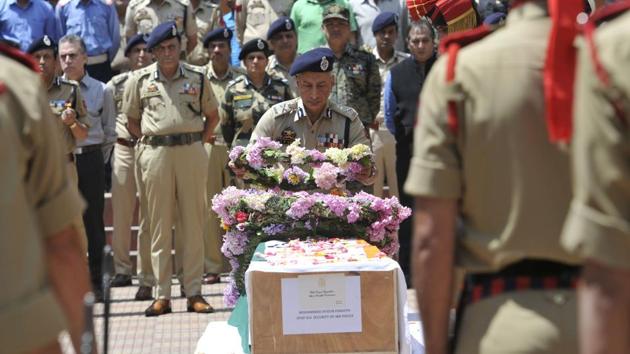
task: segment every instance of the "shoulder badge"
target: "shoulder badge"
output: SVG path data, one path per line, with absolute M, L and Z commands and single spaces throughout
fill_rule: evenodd
M 282 131 L 280 135 L 279 142 L 285 145 L 289 145 L 295 141 L 297 137 L 297 133 L 292 128 L 288 127 Z
M 356 110 L 350 107 L 342 105 L 329 101 L 329 108 L 333 111 L 343 116 L 348 118 L 353 121 L 354 120 L 358 119 L 358 114 Z

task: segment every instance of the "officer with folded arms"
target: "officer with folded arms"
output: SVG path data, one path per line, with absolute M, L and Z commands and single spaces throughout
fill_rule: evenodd
M 141 138 L 136 154 L 139 171 L 147 200 L 151 247 L 152 264 L 157 283 L 157 298 L 145 311 L 145 316 L 157 316 L 171 312 L 172 230 L 175 211 L 182 224 L 177 236 L 182 238 L 183 266 L 183 285 L 188 298 L 187 307 L 188 312 L 208 313 L 214 310 L 201 296 L 201 281 L 203 270 L 203 230 L 207 215 L 206 185 L 208 156 L 203 146 L 203 141 L 209 141 L 218 120 L 217 103 L 205 74 L 199 68 L 180 62 L 181 39 L 174 22 L 166 22 L 153 29 L 146 45 L 153 54 L 157 62 L 140 70 L 130 78 L 124 93 L 122 113 L 127 116 L 129 132 Z

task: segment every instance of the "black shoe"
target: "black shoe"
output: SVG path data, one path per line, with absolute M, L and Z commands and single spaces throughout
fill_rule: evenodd
M 132 280 L 131 275 L 121 274 L 116 274 L 112 280 L 111 281 L 110 286 L 113 287 L 122 287 L 131 286 L 132 284 Z
M 152 287 L 146 286 L 140 286 L 138 290 L 135 295 L 135 300 L 140 301 L 152 300 L 153 298 L 152 291 Z

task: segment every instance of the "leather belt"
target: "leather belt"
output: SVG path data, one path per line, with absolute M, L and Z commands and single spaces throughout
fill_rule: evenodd
M 108 54 L 104 53 L 99 55 L 93 56 L 88 57 L 87 61 L 87 65 L 91 65 L 100 64 L 108 61 Z
M 101 149 L 101 144 L 95 144 L 93 145 L 89 145 L 75 148 L 74 153 L 76 155 L 84 154 L 96 151 L 100 151 Z
M 169 135 L 143 136 L 142 140 L 141 138 L 142 143 L 153 146 L 173 146 L 190 145 L 196 142 L 201 141 L 203 136 L 202 132 L 198 132 L 194 133 L 189 133 Z
M 129 139 L 117 138 L 116 142 L 121 145 L 131 148 L 132 148 L 136 145 L 137 141 L 137 139 Z

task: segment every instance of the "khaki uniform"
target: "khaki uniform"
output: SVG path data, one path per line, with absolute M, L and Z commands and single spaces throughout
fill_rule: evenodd
M 112 247 L 114 254 L 114 265 L 116 274 L 131 275 L 132 267 L 130 256 L 131 229 L 136 202 L 136 192 L 139 191 L 141 204 L 146 203 L 145 193 L 137 187 L 135 172 L 136 168 L 135 157 L 135 140 L 127 129 L 127 118 L 122 112 L 123 95 L 125 86 L 133 72 L 127 72 L 114 77 L 107 84 L 105 89 L 112 95 L 116 108 L 116 131 L 119 142 L 115 145 L 112 163 L 112 202 L 114 231 L 112 241 Z M 151 266 L 151 259 L 150 248 L 151 242 L 148 230 L 148 224 L 145 219 L 146 207 L 141 205 L 138 218 L 140 228 L 137 235 L 137 269 L 140 286 L 150 286 L 154 284 L 154 278 Z
M 264 85 L 258 91 L 244 74 L 229 84 L 225 92 L 225 98 L 221 105 L 221 126 L 224 137 L 229 145 L 247 145 L 252 131 L 265 112 L 273 105 L 284 101 L 289 100 L 293 97 L 287 82 L 284 80 L 266 76 Z
M 254 130 L 251 138 L 252 142 L 261 137 L 268 137 L 285 144 L 289 144 L 298 137 L 306 149 L 316 149 L 324 150 L 330 147 L 349 147 L 359 144 L 370 145 L 370 141 L 366 135 L 365 130 L 356 112 L 351 108 L 339 105 L 329 101 L 328 107 L 323 112 L 321 117 L 312 123 L 307 115 L 301 98 L 298 98 L 275 105 L 265 113 Z M 346 125 L 349 125 L 348 132 L 348 143 L 345 142 Z
M 269 27 L 273 21 L 282 16 L 289 16 L 293 4 L 293 0 L 237 0 L 236 3 L 237 12 L 236 17 L 236 33 L 240 43 L 244 43 L 256 38 L 266 38 Z
M 12 353 L 28 352 L 54 342 L 65 326 L 64 315 L 51 288 L 44 252 L 44 244 L 48 237 L 63 230 L 81 216 L 83 204 L 76 186 L 68 182 L 66 150 L 49 109 L 46 94 L 41 88 L 41 77 L 10 59 L 0 55 L 0 87 L 0 165 L 0 249 L 0 262 L 3 270 L 0 274 L 0 279 L 3 289 L 0 293 L 0 338 L 3 352 Z
M 277 59 L 276 55 L 270 55 L 269 60 L 266 70 L 269 75 L 284 79 L 286 80 L 293 93 L 294 96 L 297 96 L 298 92 L 297 85 L 295 77 L 290 75 L 289 72 L 290 68 L 283 66 Z
M 575 118 L 573 141 L 573 156 L 574 197 L 563 234 L 563 244 L 572 252 L 598 261 L 611 267 L 630 270 L 630 187 L 630 166 L 628 166 L 630 142 L 628 125 L 622 123 L 623 118 L 628 123 L 630 108 L 630 81 L 627 74 L 630 46 L 628 40 L 628 30 L 630 23 L 630 13 L 626 13 L 597 30 L 595 40 L 599 60 L 610 78 L 610 85 L 606 87 L 595 73 L 588 46 L 583 45 L 580 53 L 574 114 Z M 623 117 L 617 115 L 613 106 L 615 102 L 622 109 Z
M 130 0 L 125 17 L 125 37 L 129 38 L 138 33 L 149 34 L 159 24 L 169 21 L 175 21 L 178 31 L 182 36 L 182 51 L 186 50 L 187 39 L 197 35 L 197 26 L 191 4 L 188 0 Z
M 231 177 L 227 165 L 229 158 L 227 145 L 222 135 L 220 125 L 217 125 L 214 132 L 215 140 L 214 144 L 204 144 L 209 157 L 207 186 L 208 204 L 208 219 L 206 225 L 204 243 L 205 257 L 204 272 L 218 274 L 224 271 L 224 261 L 220 250 L 222 243 L 224 231 L 221 227 L 219 216 L 212 209 L 211 201 L 213 197 L 224 189 L 232 184 Z M 212 62 L 206 66 L 207 71 L 207 75 L 215 97 L 220 98 L 225 98 L 225 90 L 229 83 L 244 73 L 240 68 L 230 66 L 224 77 L 218 77 L 212 67 Z
M 64 79 L 60 77 L 56 77 L 48 89 L 47 94 L 51 110 L 57 119 L 55 120 L 61 131 L 63 139 L 63 151 L 66 156 L 68 176 L 75 186 L 78 186 L 78 176 L 74 159 L 73 152 L 76 146 L 76 140 L 72 133 L 70 128 L 63 123 L 60 116 L 68 104 L 75 110 L 78 122 L 89 126 L 89 121 L 87 117 L 87 109 L 78 84 L 74 81 Z M 80 237 L 82 249 L 87 255 L 87 238 L 82 216 L 75 220 L 74 224 Z
M 568 153 L 563 148 L 549 142 L 544 116 L 545 112 L 542 75 L 551 24 L 544 3 L 527 2 L 511 11 L 506 26 L 480 41 L 463 48 L 458 54 L 454 83 L 446 84 L 447 55 L 443 56 L 436 62 L 428 76 L 420 98 L 419 122 L 415 128 L 414 153 L 404 190 L 411 195 L 459 200 L 463 222 L 461 235 L 457 236 L 457 265 L 470 273 L 493 272 L 524 259 L 534 259 L 576 264 L 577 260 L 560 246 L 560 235 L 571 197 Z M 575 305 L 574 291 L 560 290 L 529 290 L 511 292 L 483 299 L 465 308 L 459 331 L 456 353 L 531 353 L 535 347 L 537 353 L 577 353 Z M 458 130 L 454 135 L 447 119 L 447 102 L 454 99 L 459 107 Z
M 157 282 L 157 298 L 169 299 L 171 295 L 172 258 L 172 229 L 175 217 L 179 219 L 178 234 L 182 246 L 183 284 L 188 297 L 200 294 L 203 269 L 203 230 L 207 216 L 206 195 L 207 169 L 199 167 L 208 165 L 208 155 L 199 141 L 177 146 L 156 146 L 145 143 L 150 138 L 187 133 L 200 134 L 204 129 L 203 116 L 211 116 L 217 104 L 205 74 L 197 67 L 182 63 L 173 78 L 168 80 L 159 73 L 156 63 L 139 70 L 129 79 L 124 95 L 122 112 L 130 119 L 140 120 L 143 137 L 136 151 L 136 156 L 143 189 L 146 193 L 151 237 L 152 264 Z
M 203 45 L 203 39 L 208 32 L 218 27 L 221 27 L 222 17 L 220 9 L 217 5 L 212 3 L 208 0 L 202 0 L 197 8 L 193 9 L 194 16 L 197 27 L 197 44 L 195 48 L 188 56 L 187 60 L 190 64 L 202 66 L 207 64 L 209 60 L 208 51 Z
M 365 126 L 372 123 L 380 109 L 381 101 L 381 79 L 379 75 L 379 69 L 374 56 L 370 53 L 362 49 L 354 49 L 352 45 L 348 45 L 342 57 L 335 60 L 333 66 L 333 74 L 335 77 L 335 83 L 330 98 L 334 102 L 338 104 L 348 106 L 356 110 Z

